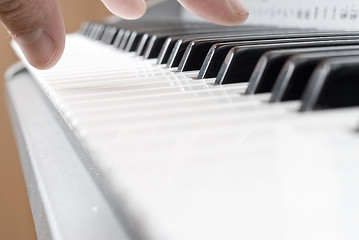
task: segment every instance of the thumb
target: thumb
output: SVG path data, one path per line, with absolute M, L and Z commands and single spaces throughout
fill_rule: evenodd
M 65 29 L 59 7 L 56 0 L 0 0 L 0 19 L 2 23 L 19 46 L 29 63 L 33 66 L 39 69 L 45 69 L 50 68 L 56 64 L 60 58 L 63 52 L 65 43 Z
M 247 8 L 241 0 L 201 0 L 197 1 L 189 0 L 178 0 L 183 6 L 193 13 L 197 15 L 202 18 L 215 23 L 225 25 L 236 25 L 244 22 L 248 18 L 249 14 Z

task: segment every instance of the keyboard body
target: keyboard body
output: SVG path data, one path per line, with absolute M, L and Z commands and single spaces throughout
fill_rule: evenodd
M 72 154 L 65 154 L 68 150 L 47 147 L 38 151 L 37 160 L 31 162 L 33 179 L 29 176 L 27 182 L 36 182 L 38 194 L 32 203 L 32 209 L 47 216 L 45 223 L 36 221 L 39 236 L 60 239 L 94 239 L 106 232 L 102 239 L 249 239 L 355 239 L 359 238 L 358 175 L 359 112 L 356 106 L 318 111 L 300 112 L 301 100 L 270 104 L 271 93 L 245 95 L 249 83 L 215 84 L 216 78 L 197 79 L 199 70 L 179 72 L 177 68 L 169 68 L 164 64 L 157 64 L 155 59 L 143 59 L 133 52 L 115 51 L 112 46 L 93 40 L 78 33 L 67 35 L 67 44 L 63 58 L 56 67 L 48 71 L 38 71 L 27 65 L 33 84 L 26 83 L 33 94 L 21 99 L 21 83 L 29 80 L 12 81 L 22 70 L 8 78 L 8 88 L 14 121 L 19 122 L 18 139 L 27 139 L 28 146 L 31 142 L 26 129 L 46 125 L 39 109 L 43 109 L 58 129 L 45 128 L 43 140 L 57 139 L 57 148 L 68 146 Z M 45 101 L 42 108 L 29 104 L 27 112 L 35 111 L 32 122 L 28 123 L 31 113 L 24 114 L 23 104 L 40 94 L 39 102 Z M 35 199 L 41 199 L 42 204 L 35 205 Z M 18 48 L 14 45 L 15 51 L 22 57 Z M 36 135 L 32 130 L 30 137 Z M 48 134 L 53 131 L 59 135 Z M 79 219 L 66 222 L 72 218 Z

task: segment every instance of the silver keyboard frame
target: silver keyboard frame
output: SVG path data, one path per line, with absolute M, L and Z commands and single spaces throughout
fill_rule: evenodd
M 11 117 L 29 197 L 32 212 L 38 239 L 88 239 L 118 239 L 122 240 L 133 239 L 124 228 L 125 224 L 120 216 L 116 216 L 113 207 L 106 198 L 107 194 L 105 188 L 98 188 L 96 184 L 101 178 L 96 168 L 92 166 L 87 155 L 82 149 L 59 114 L 53 107 L 30 75 L 20 63 L 7 70 L 6 78 L 7 96 L 8 107 Z M 92 176 L 97 176 L 96 182 Z

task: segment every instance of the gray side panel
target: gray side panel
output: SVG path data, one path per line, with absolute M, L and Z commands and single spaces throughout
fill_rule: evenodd
M 8 103 L 15 131 L 33 215 L 37 232 L 38 239 L 129 239 L 127 234 L 119 223 L 118 218 L 113 211 L 87 170 L 82 164 L 81 159 L 73 145 L 69 142 L 65 132 L 58 122 L 57 117 L 47 104 L 46 100 L 27 72 L 23 70 L 17 71 L 12 70 L 7 76 L 7 85 Z

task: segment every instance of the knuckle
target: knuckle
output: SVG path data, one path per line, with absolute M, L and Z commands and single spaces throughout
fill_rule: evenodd
M 1 21 L 4 25 L 9 31 L 11 35 L 14 35 L 16 31 L 16 33 L 26 31 L 27 28 L 33 24 L 33 20 L 31 17 L 31 9 L 28 9 L 28 8 L 25 3 L 30 0 L 0 0 L 0 17 Z
M 0 0 L 0 14 L 4 14 L 5 15 L 14 12 L 18 11 L 21 7 L 21 2 L 18 0 Z

